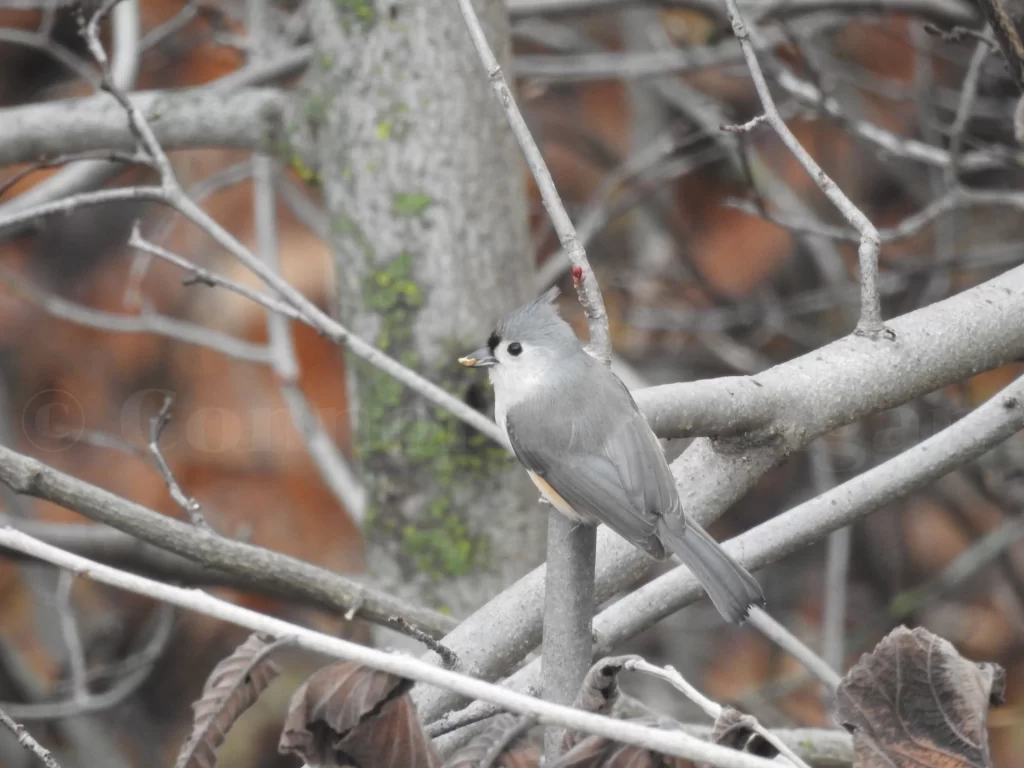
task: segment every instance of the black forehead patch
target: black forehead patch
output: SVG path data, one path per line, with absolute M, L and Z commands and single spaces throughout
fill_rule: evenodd
M 501 338 L 496 331 L 492 331 L 488 339 L 487 345 L 492 355 L 499 344 L 501 342 Z

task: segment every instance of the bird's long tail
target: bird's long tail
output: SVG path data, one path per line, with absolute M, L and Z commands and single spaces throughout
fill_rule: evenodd
M 677 555 L 694 573 L 704 587 L 717 610 L 728 621 L 735 624 L 742 624 L 752 606 L 763 606 L 766 600 L 758 583 L 751 574 L 728 555 L 723 548 L 698 525 L 689 520 L 676 522 L 662 518 L 659 523 L 658 534 L 663 543 Z

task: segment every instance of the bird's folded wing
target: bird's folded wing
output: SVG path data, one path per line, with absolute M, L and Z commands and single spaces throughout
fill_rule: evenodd
M 654 447 L 658 454 L 651 456 L 650 445 L 628 427 L 620 440 L 608 434 L 594 445 L 578 444 L 568 446 L 563 431 L 545 421 L 529 419 L 529 439 L 524 441 L 521 419 L 510 411 L 506 423 L 509 439 L 518 458 L 524 466 L 539 475 L 578 512 L 586 513 L 608 526 L 632 543 L 659 558 L 665 555 L 656 535 L 657 516 L 648 512 L 645 502 L 648 493 L 644 485 L 650 470 L 644 468 L 644 463 L 664 461 L 656 441 Z M 660 491 L 655 483 L 655 498 L 660 498 Z

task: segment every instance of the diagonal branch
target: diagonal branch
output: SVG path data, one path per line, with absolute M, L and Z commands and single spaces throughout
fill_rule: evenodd
M 140 594 L 277 637 L 294 637 L 296 646 L 335 657 L 349 660 L 405 678 L 450 689 L 462 695 L 489 701 L 513 712 L 535 716 L 542 722 L 589 733 L 596 733 L 617 742 L 632 744 L 665 754 L 706 762 L 719 768 L 773 768 L 771 761 L 699 740 L 683 732 L 671 732 L 540 700 L 451 671 L 439 668 L 412 657 L 370 648 L 294 625 L 227 602 L 201 592 L 183 589 L 155 582 L 92 562 L 49 546 L 10 528 L 0 528 L 0 544 L 77 572 L 95 581 Z
M 15 736 L 19 744 L 31 753 L 48 768 L 60 768 L 59 764 L 49 751 L 40 745 L 23 726 L 16 722 L 0 709 L 0 723 Z
M 752 570 L 768 565 L 868 515 L 889 502 L 906 495 L 939 478 L 959 466 L 973 460 L 1024 428 L 1024 378 L 1019 378 L 961 420 L 896 457 L 723 544 L 726 550 L 743 566 Z M 595 657 L 599 658 L 667 616 L 703 597 L 703 588 L 686 567 L 677 567 L 624 597 L 595 616 Z M 539 661 L 531 661 L 502 683 L 518 691 L 532 690 L 541 680 Z M 419 706 L 422 717 L 429 722 L 441 713 L 430 700 L 429 709 Z M 487 706 L 478 702 L 462 713 L 467 717 L 477 716 Z M 458 630 L 466 632 L 472 616 Z
M 0 480 L 17 493 L 47 500 L 77 512 L 97 522 L 104 523 L 149 543 L 203 565 L 246 579 L 254 586 L 287 593 L 343 613 L 386 625 L 392 616 L 402 616 L 413 626 L 435 636 L 451 631 L 457 623 L 454 619 L 426 608 L 410 605 L 376 589 L 285 555 L 223 537 L 170 518 L 58 471 L 35 460 L 0 445 Z
M 757 35 L 757 31 L 748 26 L 740 14 L 737 0 L 726 0 L 728 10 L 734 33 L 739 42 L 768 123 L 816 184 L 860 236 L 860 245 L 858 255 L 861 277 L 861 310 L 856 332 L 871 338 L 879 337 L 884 330 L 878 286 L 878 258 L 880 243 L 878 230 L 821 168 L 792 133 L 778 112 L 756 55 L 752 41 Z
M 634 393 L 637 402 L 659 436 L 675 438 L 694 434 L 693 426 L 735 428 L 738 422 L 761 426 L 738 441 L 698 439 L 672 464 L 685 511 L 704 526 L 711 523 L 755 484 L 767 470 L 826 432 L 1024 356 L 1024 267 L 1020 267 L 938 303 L 889 321 L 898 341 L 883 345 L 853 335 L 751 377 L 735 377 L 653 387 Z M 468 618 L 445 641 L 475 675 L 494 678 L 518 662 L 539 642 L 541 621 L 539 608 L 545 571 L 542 565 Z M 634 583 L 654 565 L 652 560 L 609 531 L 599 530 L 595 588 L 599 602 Z M 442 691 L 413 692 L 421 712 L 427 720 L 437 717 L 453 703 Z M 706 406 L 722 420 L 711 424 L 700 411 Z
M 1021 34 L 1024 27 L 1024 15 L 1021 11 L 1020 4 L 1011 0 L 972 0 L 974 4 L 988 21 L 1005 59 L 1008 71 L 1020 91 L 1024 94 L 1024 39 Z M 1015 12 L 1011 13 L 1010 8 L 1016 6 Z

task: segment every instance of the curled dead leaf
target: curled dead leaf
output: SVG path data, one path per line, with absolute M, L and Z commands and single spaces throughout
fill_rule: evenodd
M 611 714 L 620 694 L 617 677 L 628 661 L 642 659 L 634 654 L 612 657 L 606 657 L 595 663 L 587 673 L 573 704 L 575 708 L 602 714 Z M 562 751 L 566 752 L 581 740 L 584 735 L 567 729 L 562 744 Z
M 754 718 L 731 707 L 723 706 L 720 713 L 716 719 L 710 738 L 713 743 L 769 759 L 774 759 L 779 753 L 777 749 L 766 741 L 762 736 L 755 731 L 756 722 Z M 707 768 L 706 764 L 698 764 L 703 768 Z
M 361 768 L 438 768 L 442 762 L 424 732 L 408 693 L 412 685 L 412 681 L 351 662 L 338 662 L 317 670 L 296 691 L 291 700 L 279 745 L 279 752 L 297 754 L 308 764 L 316 766 L 357 766 Z
M 464 747 L 453 754 L 445 764 L 445 768 L 499 768 L 534 768 L 539 764 L 541 753 L 540 747 L 530 741 L 523 727 L 531 725 L 534 721 L 524 722 L 524 718 L 513 714 L 503 714 L 492 718 L 485 729 L 478 734 Z
M 268 636 L 253 633 L 229 656 L 216 665 L 207 679 L 202 695 L 194 704 L 193 731 L 180 751 L 175 768 L 213 768 L 216 764 L 216 750 L 224 741 L 227 733 L 236 720 L 247 710 L 278 675 L 280 670 L 269 658 L 269 654 L 275 647 Z
M 901 627 L 894 630 L 848 672 L 837 691 L 837 719 L 854 734 L 855 768 L 907 768 L 927 765 L 933 768 L 987 768 L 991 766 L 987 730 L 988 705 L 1002 703 L 1005 686 L 1005 669 L 995 664 L 972 662 L 961 657 L 951 643 L 923 628 L 911 630 Z
M 552 768 L 690 768 L 691 762 L 682 759 L 668 756 L 639 747 L 611 741 L 601 736 L 588 736 L 582 740 L 553 764 Z M 631 721 L 651 726 L 657 723 L 644 719 Z

